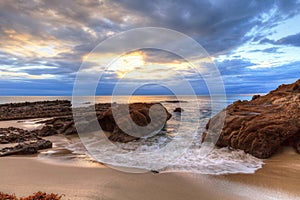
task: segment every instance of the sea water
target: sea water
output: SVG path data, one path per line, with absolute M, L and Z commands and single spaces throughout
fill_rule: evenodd
M 66 140 L 54 142 L 55 148 L 40 154 L 39 158 L 43 160 L 62 160 L 70 158 L 80 160 L 84 160 L 88 162 L 95 162 L 95 155 L 92 159 L 87 149 L 94 149 L 97 153 L 97 148 L 101 145 L 100 151 L 98 153 L 100 160 L 115 166 L 126 167 L 139 166 L 148 170 L 158 170 L 161 172 L 188 172 L 206 174 L 252 173 L 263 166 L 263 161 L 243 152 L 240 150 L 231 150 L 227 148 L 213 148 L 204 157 L 201 151 L 201 135 L 205 129 L 205 125 L 212 116 L 234 101 L 239 99 L 244 100 L 248 100 L 252 96 L 244 95 L 231 95 L 224 99 L 215 99 L 213 103 L 215 106 L 215 110 L 212 110 L 212 102 L 210 96 L 198 96 L 196 100 L 187 96 L 179 98 L 185 100 L 179 103 L 170 102 L 178 99 L 174 96 L 134 96 L 130 97 L 130 102 L 161 102 L 173 116 L 167 123 L 166 127 L 158 134 L 150 138 L 141 139 L 124 144 L 120 143 L 115 144 L 119 148 L 129 152 L 151 153 L 152 151 L 156 151 L 164 147 L 181 134 L 177 132 L 181 118 L 180 114 L 172 112 L 175 108 L 180 106 L 185 108 L 184 112 L 192 117 L 195 112 L 195 103 L 190 101 L 196 101 L 200 113 L 199 126 L 188 148 L 182 146 L 187 149 L 163 168 L 156 169 L 154 164 L 151 168 L 148 162 L 158 163 L 163 161 L 161 157 L 156 160 L 148 161 L 138 157 L 131 159 L 125 159 L 122 157 L 115 156 L 115 152 L 111 144 L 92 137 L 85 141 L 85 147 L 79 137 L 70 137 Z M 50 100 L 71 100 L 71 97 L 0 97 L 0 103 L 11 103 L 29 101 L 27 102 Z M 112 101 L 111 97 L 107 96 L 98 96 L 94 98 L 96 103 L 108 103 Z M 128 97 L 118 97 L 118 103 L 127 103 Z M 90 98 L 83 98 L 79 104 L 88 105 Z M 63 149 L 69 150 L 71 154 L 57 153 Z M 188 128 L 195 128 L 187 126 L 185 131 L 189 131 Z

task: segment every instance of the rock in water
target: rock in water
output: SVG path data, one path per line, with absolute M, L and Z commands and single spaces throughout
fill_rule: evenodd
M 154 105 L 160 105 L 165 111 L 167 115 L 166 114 L 166 119 L 161 119 L 160 113 L 154 113 L 154 118 L 163 120 L 164 125 L 166 121 L 170 119 L 172 115 L 159 103 L 134 103 L 129 105 L 129 116 L 127 115 L 122 115 L 120 118 L 119 122 L 122 123 L 123 127 L 126 126 L 131 130 L 135 129 L 134 128 L 130 129 L 131 124 L 130 123 L 130 118 L 134 121 L 136 125 L 141 126 L 146 126 L 151 123 L 151 119 L 149 113 L 150 108 Z M 135 140 L 139 138 L 135 136 L 124 133 L 118 126 L 115 121 L 113 114 L 112 108 L 110 108 L 98 119 L 101 127 L 105 131 L 111 132 L 109 136 L 108 137 L 111 141 L 118 142 L 127 142 Z M 149 127 L 149 132 L 151 128 L 153 129 L 157 128 L 156 127 L 155 123 L 152 127 Z M 159 127 L 159 125 L 156 126 Z
M 62 134 L 66 135 L 77 134 L 77 129 L 81 132 L 94 132 L 98 130 L 98 123 L 100 124 L 101 128 L 105 131 L 109 132 L 108 137 L 111 141 L 118 142 L 128 142 L 139 138 L 125 133 L 118 127 L 115 121 L 115 117 L 113 114 L 113 107 L 109 104 L 95 104 L 96 110 L 97 119 L 94 119 L 93 113 L 95 109 L 94 107 L 90 107 L 78 108 L 77 114 L 81 114 L 77 118 L 76 122 L 77 127 L 75 127 L 74 121 L 72 116 L 63 116 L 57 117 L 43 121 L 46 125 L 41 129 L 37 131 L 38 136 L 42 137 L 47 136 L 58 134 Z M 123 126 L 128 127 L 131 131 L 130 126 L 130 118 L 137 125 L 143 127 L 147 126 L 149 129 L 158 127 L 162 128 L 158 125 L 163 124 L 171 118 L 171 114 L 159 103 L 133 103 L 131 104 L 118 104 L 120 105 L 113 104 L 119 107 L 115 109 L 118 109 L 123 106 L 127 108 L 127 110 L 129 105 L 129 113 L 123 113 L 119 116 L 120 122 Z M 160 112 L 153 112 L 153 119 L 160 122 L 159 124 L 154 124 L 152 127 L 147 125 L 151 123 L 151 120 L 149 112 L 153 105 L 161 107 L 166 113 L 166 119 L 164 119 Z M 2 143 L 8 142 L 3 138 Z
M 173 112 L 177 112 L 180 113 L 184 111 L 184 109 L 179 107 L 175 108 Z
M 292 84 L 279 86 L 277 89 L 264 96 L 260 96 L 256 95 L 251 101 L 236 101 L 211 119 L 208 123 L 206 129 L 215 130 L 214 126 L 218 123 L 219 116 L 226 114 L 224 125 L 221 131 L 220 137 L 217 141 L 216 145 L 220 147 L 230 147 L 243 150 L 247 153 L 249 153 L 258 158 L 267 158 L 271 156 L 281 148 L 281 146 L 286 145 L 293 146 L 300 153 L 300 78 L 298 81 Z

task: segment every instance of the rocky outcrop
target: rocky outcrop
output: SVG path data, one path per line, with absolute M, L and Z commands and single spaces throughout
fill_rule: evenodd
M 135 136 L 127 134 L 118 126 L 115 120 L 115 116 L 113 114 L 113 109 L 119 109 L 122 107 L 129 108 L 129 115 L 125 113 L 121 113 L 121 116 L 119 116 L 119 121 L 120 125 L 128 129 L 135 131 L 133 127 L 130 127 L 130 119 L 137 125 L 142 127 L 147 125 L 148 129 L 148 132 L 161 128 L 160 124 L 150 124 L 153 126 L 148 126 L 151 122 L 149 111 L 151 107 L 155 105 L 160 106 L 166 113 L 166 117 L 164 120 L 158 111 L 156 114 L 155 111 L 152 117 L 165 125 L 166 121 L 171 118 L 171 114 L 159 103 L 135 103 L 131 104 L 115 104 L 113 108 L 110 104 L 96 104 L 95 108 L 96 112 L 97 120 L 92 121 L 94 115 L 89 113 L 93 113 L 94 108 L 88 107 L 81 111 L 79 110 L 76 112 L 81 114 L 76 121 L 79 125 L 75 127 L 74 121 L 72 116 L 56 117 L 55 118 L 43 121 L 45 125 L 42 129 L 38 131 L 38 136 L 48 136 L 58 134 L 62 134 L 66 135 L 77 134 L 77 128 L 81 132 L 88 132 L 97 131 L 98 126 L 93 126 L 99 123 L 103 130 L 107 132 L 108 139 L 114 142 L 127 142 L 141 138 L 136 135 Z
M 71 102 L 66 100 L 58 100 L 54 101 L 46 101 L 32 102 L 16 103 L 4 104 L 0 105 L 0 120 L 12 120 L 19 119 L 40 118 L 44 118 L 48 117 L 61 116 L 72 115 Z
M 145 136 L 151 132 L 156 131 L 161 129 L 161 124 L 155 123 L 151 123 L 151 120 L 149 112 L 150 108 L 155 105 L 157 106 L 161 106 L 164 110 L 166 114 L 166 118 L 163 118 L 159 112 L 155 113 L 153 117 L 157 121 L 162 122 L 165 126 L 166 121 L 170 119 L 172 115 L 159 103 L 135 103 L 129 105 L 129 115 L 124 115 L 120 117 L 118 121 L 122 127 L 127 127 L 128 132 L 134 131 L 133 132 L 137 131 L 130 122 L 131 120 L 137 125 L 141 127 L 147 127 L 149 129 L 145 131 Z M 113 108 L 109 108 L 99 119 L 98 118 L 101 128 L 105 131 L 111 132 L 108 137 L 111 141 L 118 142 L 127 142 L 141 138 L 136 135 L 131 135 L 124 132 L 117 124 L 115 118 L 113 114 Z
M 27 141 L 34 140 L 38 138 L 37 132 L 35 131 L 29 131 L 18 128 L 10 127 L 8 128 L 0 128 L 0 144 L 17 143 L 19 143 Z
M 69 108 L 70 105 L 68 101 L 59 103 L 61 101 L 55 101 L 53 102 L 28 103 L 12 104 L 5 104 L 13 108 L 17 108 L 17 110 L 23 112 L 22 115 L 16 116 L 15 114 L 11 115 L 7 114 L 6 118 L 22 117 L 25 112 L 30 113 L 37 109 L 35 109 L 34 104 L 39 109 L 41 105 L 45 105 L 45 111 L 49 110 L 49 106 L 56 106 L 61 105 L 60 109 L 56 110 L 55 117 L 39 122 L 40 123 L 45 124 L 41 129 L 29 132 L 21 129 L 11 128 L 6 130 L 8 134 L 1 134 L 1 128 L 0 131 L 0 143 L 10 143 L 15 142 L 15 143 L 27 141 L 41 137 L 45 137 L 58 134 L 70 135 L 77 134 L 77 127 L 80 132 L 88 132 L 97 131 L 98 126 L 93 126 L 99 124 L 104 131 L 107 131 L 108 138 L 112 141 L 117 142 L 128 142 L 139 138 L 140 137 L 127 134 L 117 125 L 112 110 L 113 108 L 111 104 L 103 103 L 92 106 L 76 108 L 76 114 L 79 115 L 77 121 L 79 124 L 76 128 L 73 117 L 70 113 L 58 112 L 64 108 Z M 135 122 L 135 124 L 142 127 L 147 125 L 149 131 L 159 129 L 161 124 L 164 125 L 169 118 L 170 120 L 171 114 L 159 103 L 134 103 L 132 104 L 114 104 L 114 108 L 118 109 L 124 107 L 129 108 L 129 115 L 124 113 L 119 116 L 119 121 L 123 127 L 127 127 L 128 129 L 133 130 L 133 127 L 129 127 L 131 119 Z M 160 112 L 154 112 L 152 118 L 162 123 L 160 124 L 151 123 L 149 111 L 152 106 L 158 106 L 165 110 L 166 116 L 165 120 L 162 117 Z M 28 106 L 32 107 L 33 111 L 26 111 Z M 28 114 L 27 118 L 31 118 L 35 114 Z M 97 118 L 93 120 L 95 109 Z M 153 125 L 148 127 L 149 124 Z
M 281 148 L 281 146 L 286 145 L 293 146 L 300 153 L 300 79 L 298 81 L 292 84 L 279 86 L 277 89 L 264 96 L 254 95 L 251 101 L 236 101 L 209 121 L 206 128 L 213 132 L 215 131 L 220 124 L 219 119 L 225 115 L 225 121 L 216 144 L 219 147 L 231 147 L 237 149 L 241 149 L 259 158 L 267 158 L 271 156 Z
M 0 105 L 0 110 L 5 111 L 3 116 L 1 112 L 0 120 L 41 117 L 48 117 L 52 116 L 53 118 L 38 122 L 46 125 L 41 128 L 42 129 L 30 131 L 12 127 L 6 128 L 0 128 L 0 144 L 14 144 L 16 145 L 0 149 L 0 156 L 4 156 L 20 154 L 33 154 L 38 152 L 39 150 L 52 147 L 52 143 L 49 141 L 42 138 L 43 137 L 59 134 L 69 135 L 73 134 L 77 134 L 77 128 L 81 131 L 89 132 L 98 130 L 96 125 L 100 125 L 104 131 L 107 131 L 109 140 L 116 142 L 128 142 L 139 138 L 141 137 L 134 136 L 127 134 L 117 125 L 112 111 L 113 107 L 109 104 L 97 104 L 93 106 L 77 108 L 78 109 L 76 113 L 80 115 L 78 120 L 81 124 L 75 128 L 74 119 L 70 112 L 70 101 L 46 101 L 44 102 L 22 103 Z M 133 103 L 135 104 L 123 105 L 115 105 L 116 110 L 123 106 L 129 106 L 129 116 L 125 114 L 120 116 L 120 124 L 130 129 L 130 120 L 134 121 L 137 126 L 146 127 L 150 124 L 149 129 L 151 132 L 151 128 L 155 130 L 162 127 L 160 125 L 165 125 L 166 121 L 171 118 L 171 114 L 159 103 Z M 164 119 L 160 112 L 156 112 L 152 113 L 151 117 L 161 123 L 151 123 L 150 112 L 152 106 L 158 106 L 165 111 L 166 116 Z M 95 109 L 97 118 L 93 120 Z
M 43 139 L 39 136 L 39 132 L 37 130 L 33 131 L 29 131 L 18 128 L 10 127 L 8 128 L 0 128 L 0 144 L 16 144 L 15 146 L 11 146 L 0 149 L 0 156 L 16 155 L 36 154 L 39 150 L 50 148 L 52 147 L 52 143 L 48 140 Z
M 0 157 L 12 155 L 24 155 L 35 154 L 40 150 L 51 148 L 52 148 L 52 144 L 49 140 L 39 139 L 35 141 L 34 141 L 17 144 L 16 146 L 11 147 L 7 147 L 0 150 Z

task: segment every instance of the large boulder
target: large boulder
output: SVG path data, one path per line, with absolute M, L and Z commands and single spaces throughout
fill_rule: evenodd
M 76 119 L 76 128 L 74 122 L 73 117 L 70 116 L 58 117 L 44 121 L 43 121 L 46 125 L 38 131 L 38 135 L 43 137 L 58 134 L 62 134 L 66 135 L 77 134 L 77 130 L 81 133 L 87 132 L 94 132 L 98 130 L 98 122 L 102 129 L 108 133 L 107 136 L 111 141 L 124 142 L 128 142 L 140 138 L 139 135 L 132 135 L 125 133 L 132 131 L 136 133 L 140 131 L 131 123 L 131 119 L 134 123 L 134 124 L 140 127 L 147 127 L 145 133 L 160 129 L 165 125 L 166 121 L 170 119 L 171 115 L 162 104 L 158 103 L 134 103 L 132 104 L 121 104 L 112 106 L 109 104 L 95 104 L 97 117 L 95 120 L 94 109 L 95 108 L 89 107 L 79 112 L 76 112 L 80 114 Z M 162 109 L 155 112 L 155 109 L 152 110 L 153 119 L 155 119 L 154 122 L 160 122 L 158 123 L 151 123 L 151 120 L 149 112 L 153 106 Z M 125 108 L 127 112 L 113 112 L 113 109 L 121 110 L 121 108 Z M 116 117 L 118 117 L 118 121 L 121 126 L 120 128 L 115 121 Z M 160 111 L 165 111 L 165 119 L 164 116 Z M 128 130 L 124 132 L 124 127 Z M 151 124 L 151 126 L 147 125 Z
M 212 132 L 222 125 L 220 136 L 215 144 L 219 147 L 231 147 L 235 149 L 240 149 L 259 158 L 268 158 L 280 149 L 284 145 L 293 146 L 300 153 L 300 78 L 298 81 L 292 84 L 279 86 L 277 89 L 264 96 L 255 95 L 251 101 L 236 101 L 211 119 L 207 125 L 208 132 Z M 225 116 L 224 124 L 220 123 L 221 116 Z
M 145 134 L 149 133 L 152 131 L 158 131 L 162 128 L 160 123 L 151 123 L 151 118 L 149 113 L 151 106 L 158 106 L 162 108 L 165 112 L 165 119 L 160 112 L 154 112 L 152 117 L 164 125 L 170 119 L 172 115 L 159 103 L 135 103 L 129 105 L 129 113 L 119 116 L 114 116 L 114 114 L 119 114 L 113 112 L 113 109 L 119 109 L 118 107 L 114 108 L 113 107 L 109 109 L 98 119 L 101 127 L 103 130 L 109 132 L 108 138 L 112 141 L 117 142 L 128 142 L 139 138 L 141 137 L 127 132 L 137 132 L 140 130 L 134 125 L 141 127 L 148 127 L 145 129 Z M 118 117 L 118 122 L 121 127 L 125 127 L 130 131 L 125 131 L 120 128 L 117 124 L 115 118 Z M 128 109 L 128 105 L 119 105 L 122 106 L 127 106 Z M 132 120 L 135 125 L 132 124 Z

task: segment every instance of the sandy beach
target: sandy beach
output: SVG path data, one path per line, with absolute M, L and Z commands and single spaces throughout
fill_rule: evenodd
M 300 0 L 280 1 L 194 0 L 190 1 L 174 0 L 165 1 L 117 0 L 75 0 L 71 1 L 11 0 L 0 0 L 0 200 L 300 200 Z
M 40 190 L 42 191 L 63 194 L 65 195 L 63 199 L 122 199 L 127 200 L 144 199 L 148 200 L 153 199 L 170 199 L 174 200 L 185 199 L 209 199 L 213 200 L 218 199 L 267 199 L 297 199 L 300 194 L 298 187 L 300 174 L 300 160 L 292 149 L 285 149 L 283 152 L 266 161 L 264 167 L 254 174 L 216 175 L 205 175 L 189 173 L 170 173 L 154 174 L 150 173 L 134 174 L 126 173 L 118 171 L 105 167 L 88 167 L 65 165 L 52 164 L 42 162 L 35 157 L 6 157 L 0 159 L 1 170 L 0 173 L 1 181 L 0 185 L 1 191 L 9 193 L 14 193 L 19 196 L 24 196 Z
M 186 199 L 193 200 L 206 199 L 204 200 L 226 199 L 230 200 L 283 199 L 294 200 L 300 196 L 299 186 L 300 182 L 300 159 L 298 154 L 291 147 L 286 147 L 269 159 L 264 160 L 264 164 L 262 168 L 258 170 L 253 174 L 206 175 L 194 173 L 174 172 L 165 172 L 157 174 L 149 173 L 134 174 L 121 172 L 93 162 L 77 159 L 75 155 L 66 160 L 54 159 L 42 159 L 45 157 L 35 156 L 20 156 L 4 157 L 0 158 L 0 164 L 1 168 L 0 173 L 1 180 L 0 185 L 0 192 L 13 193 L 19 196 L 25 196 L 38 191 L 44 191 L 50 193 L 56 193 L 65 195 L 63 199 L 100 199 L 107 200 L 111 199 L 136 200 L 168 199 L 177 200 Z M 1 127 L 15 126 L 29 130 L 36 128 L 38 119 L 33 119 L 24 121 L 20 120 L 4 121 L 0 123 Z M 46 137 L 54 143 L 54 148 L 60 148 L 67 144 L 65 136 L 61 135 Z M 60 152 L 66 154 L 66 150 Z

